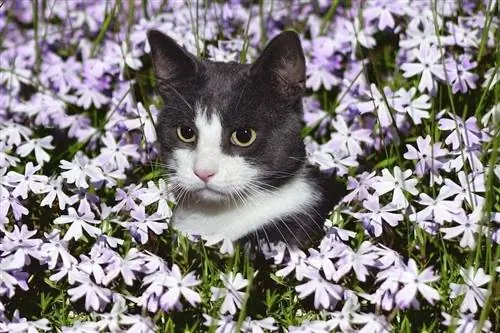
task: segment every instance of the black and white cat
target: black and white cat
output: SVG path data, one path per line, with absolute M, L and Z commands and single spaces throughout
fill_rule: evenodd
M 323 225 L 328 213 L 340 198 L 340 191 L 331 179 L 323 178 L 312 168 L 306 166 L 305 146 L 300 136 L 302 124 L 302 98 L 305 88 L 305 61 L 299 38 L 293 31 L 283 32 L 272 40 L 254 64 L 225 63 L 200 60 L 185 50 L 169 37 L 157 31 L 149 31 L 148 36 L 159 91 L 165 101 L 165 109 L 159 114 L 157 128 L 161 157 L 166 168 L 178 202 L 171 221 L 174 228 L 190 234 L 234 240 L 261 239 L 272 241 L 283 241 L 300 245 L 322 233 Z

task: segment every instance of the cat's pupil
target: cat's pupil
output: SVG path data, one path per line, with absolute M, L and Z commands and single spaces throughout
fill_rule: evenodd
M 238 128 L 236 131 L 236 137 L 240 143 L 248 143 L 252 138 L 252 134 L 250 130 L 245 128 Z
M 183 138 L 188 139 L 188 140 L 194 137 L 194 132 L 190 127 L 184 126 L 180 128 L 180 132 Z

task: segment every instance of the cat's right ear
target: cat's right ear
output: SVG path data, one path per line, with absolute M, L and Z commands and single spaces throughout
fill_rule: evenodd
M 196 57 L 177 44 L 172 38 L 156 30 L 151 30 L 146 33 L 151 50 L 151 53 L 155 74 L 158 81 L 160 90 L 177 89 L 194 77 L 200 65 Z

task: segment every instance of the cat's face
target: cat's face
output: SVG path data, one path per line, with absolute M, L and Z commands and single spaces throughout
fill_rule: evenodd
M 179 46 L 171 38 L 152 30 L 148 35 L 159 89 L 165 103 L 165 109 L 159 114 L 157 129 L 160 145 L 161 157 L 179 200 L 186 197 L 208 202 L 232 202 L 236 204 L 255 192 L 268 191 L 284 183 L 301 169 L 305 158 L 304 146 L 300 136 L 302 113 L 301 97 L 304 89 L 305 69 L 303 53 L 297 36 L 290 32 L 283 33 L 272 41 L 254 64 L 221 63 L 198 60 Z

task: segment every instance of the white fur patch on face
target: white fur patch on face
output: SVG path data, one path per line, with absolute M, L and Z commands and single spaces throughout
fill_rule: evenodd
M 198 199 L 210 201 L 227 201 L 233 198 L 238 198 L 242 191 L 248 188 L 258 175 L 258 170 L 239 156 L 231 156 L 223 153 L 221 147 L 223 140 L 230 140 L 222 137 L 223 129 L 221 119 L 215 111 L 209 116 L 205 110 L 198 106 L 195 119 L 197 138 L 195 149 L 182 148 L 173 150 L 173 157 L 170 163 L 176 170 L 175 176 L 171 179 L 178 187 L 191 193 L 195 192 Z M 198 171 L 208 171 L 214 174 L 206 183 L 194 173 Z
M 310 210 L 318 198 L 314 187 L 306 181 L 305 176 L 299 176 L 276 190 L 257 193 L 250 196 L 240 205 L 230 207 L 224 206 L 200 206 L 195 203 L 186 202 L 178 206 L 171 221 L 176 229 L 192 235 L 200 235 L 204 237 L 214 237 L 222 239 L 236 240 L 267 225 L 271 221 Z M 283 228 L 283 225 L 275 225 L 274 228 Z

